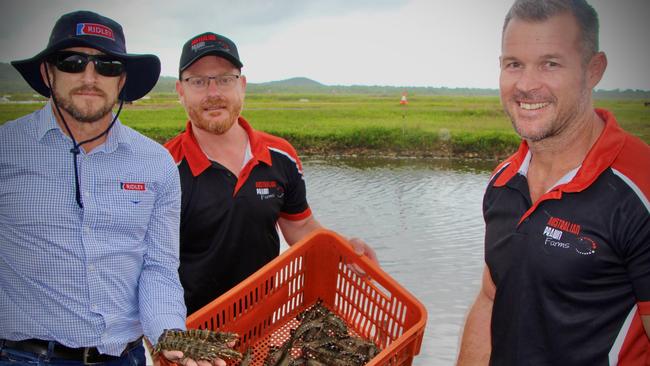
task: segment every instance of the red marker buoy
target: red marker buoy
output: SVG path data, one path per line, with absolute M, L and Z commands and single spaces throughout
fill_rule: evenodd
M 402 93 L 402 96 L 400 102 L 401 105 L 405 105 L 408 104 L 408 101 L 406 96 L 406 92 Z

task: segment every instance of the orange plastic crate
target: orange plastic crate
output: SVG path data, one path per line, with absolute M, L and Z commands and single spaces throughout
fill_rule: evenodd
M 263 365 L 270 345 L 281 345 L 289 336 L 291 328 L 296 328 L 299 323 L 295 318 L 297 314 L 311 306 L 319 299 L 333 312 L 346 321 L 352 334 L 372 340 L 382 351 L 366 365 L 411 365 L 414 357 L 419 354 L 427 317 L 426 310 L 420 302 L 368 258 L 357 255 L 343 238 L 331 231 L 319 230 L 293 246 L 237 286 L 193 314 L 187 320 L 188 328 L 206 329 L 238 332 L 241 336 L 240 352 L 252 346 L 254 350 L 254 365 Z M 366 275 L 359 275 L 350 265 L 357 265 Z

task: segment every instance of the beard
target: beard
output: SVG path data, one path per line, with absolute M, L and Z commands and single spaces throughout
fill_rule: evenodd
M 85 85 L 77 88 L 71 89 L 67 95 L 60 94 L 57 90 L 55 80 L 52 83 L 52 91 L 60 108 L 64 110 L 76 120 L 80 122 L 90 123 L 95 122 L 110 113 L 117 100 L 109 101 L 108 97 L 104 91 L 96 87 Z M 93 107 L 91 103 L 87 102 L 80 105 L 76 104 L 73 100 L 72 95 L 79 92 L 92 92 L 98 94 L 105 101 L 97 107 Z
M 504 110 L 511 121 L 513 127 L 517 134 L 522 138 L 532 142 L 538 142 L 551 137 L 559 135 L 580 115 L 584 112 L 588 104 L 588 90 L 584 86 L 577 100 L 565 102 L 564 108 L 558 104 L 558 98 L 553 95 L 541 95 L 536 92 L 530 92 L 516 91 L 509 101 L 509 105 L 518 105 L 518 100 L 525 100 L 529 103 L 550 103 L 551 106 L 559 106 L 559 108 L 555 115 L 544 121 L 534 122 L 540 125 L 538 129 L 525 129 L 525 121 L 518 121 L 515 112 L 509 110 L 508 106 L 504 106 Z
M 516 133 L 522 138 L 534 142 L 540 141 L 554 135 L 558 132 L 555 127 L 556 124 L 555 117 L 549 123 L 545 122 L 546 126 L 540 129 L 534 131 L 530 131 L 524 128 L 524 122 L 517 119 L 516 112 L 512 111 L 511 112 L 507 106 L 504 109 L 509 118 Z M 518 100 L 525 100 L 529 103 L 550 103 L 550 105 L 557 105 L 557 98 L 552 95 L 542 95 L 537 92 L 526 92 L 517 90 L 510 100 L 510 105 L 519 108 Z
M 196 126 L 212 134 L 221 135 L 227 132 L 237 121 L 242 109 L 242 102 L 232 102 L 230 103 L 222 98 L 216 97 L 205 97 L 198 106 L 191 106 L 187 108 L 187 113 L 190 120 L 193 121 Z M 226 115 L 213 118 L 209 116 L 205 118 L 206 109 L 210 108 L 220 108 L 219 113 Z

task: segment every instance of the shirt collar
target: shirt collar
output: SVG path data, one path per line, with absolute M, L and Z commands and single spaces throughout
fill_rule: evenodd
M 527 176 L 527 174 L 530 163 L 532 156 L 530 150 L 528 150 L 523 160 L 522 161 L 518 170 L 518 173 L 524 176 Z
M 558 187 L 561 191 L 568 192 L 578 192 L 583 190 L 590 186 L 602 172 L 606 170 L 611 165 L 618 155 L 622 148 L 625 142 L 625 132 L 621 129 L 612 113 L 603 109 L 596 109 L 596 113 L 605 123 L 605 128 L 586 156 L 576 173 L 573 171 L 569 173 L 575 173 L 569 181 L 562 179 Z M 503 172 L 495 181 L 494 186 L 503 186 L 514 176 L 522 171 L 527 171 L 527 164 L 530 160 L 528 144 L 523 140 L 517 152 L 510 157 L 507 161 L 509 164 L 505 167 Z
M 40 114 L 40 123 L 37 124 L 37 138 L 40 142 L 48 132 L 52 130 L 58 130 L 62 133 L 53 113 L 53 106 L 51 100 L 46 103 L 45 107 L 41 109 Z
M 40 116 L 40 123 L 37 124 L 37 138 L 40 142 L 49 131 L 56 130 L 72 143 L 72 140 L 57 122 L 54 113 L 52 101 L 50 99 L 41 111 Z M 117 120 L 109 132 L 105 142 L 92 151 L 92 153 L 100 151 L 110 153 L 115 151 L 121 143 L 129 147 L 131 140 L 125 132 L 124 127 L 118 118 Z
M 577 166 L 579 167 L 575 168 L 568 172 L 556 182 L 553 186 L 549 188 L 547 192 L 552 190 L 557 186 L 570 182 L 575 176 L 579 170 L 581 166 Z M 519 168 L 517 173 L 523 176 L 527 176 L 527 174 L 530 163 L 532 156 L 532 154 L 529 149 L 524 159 Z
M 189 166 L 193 176 L 197 176 L 211 166 L 211 162 L 200 147 L 193 133 L 191 121 L 188 121 L 186 125 L 186 131 L 182 134 L 181 143 L 183 155 Z M 260 137 L 258 132 L 252 128 L 248 122 L 244 118 L 240 116 L 237 122 L 245 131 L 247 134 L 252 155 L 251 160 L 258 162 L 262 162 L 270 166 L 272 162 L 268 146 Z

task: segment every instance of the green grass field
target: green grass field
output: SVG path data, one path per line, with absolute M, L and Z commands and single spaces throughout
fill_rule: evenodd
M 504 113 L 497 97 L 410 96 L 408 106 L 399 105 L 399 96 L 263 94 L 248 94 L 243 115 L 255 128 L 286 138 L 303 154 L 349 154 L 419 156 L 437 156 L 502 158 L 516 149 L 519 140 Z M 162 143 L 184 129 L 186 118 L 185 112 L 174 94 L 163 94 L 125 106 L 120 118 L 124 123 Z M 597 100 L 596 105 L 613 111 L 622 127 L 646 141 L 650 144 L 650 107 L 645 107 L 642 100 Z M 21 104 L 1 103 L 0 108 L 0 124 L 40 108 L 43 104 Z

